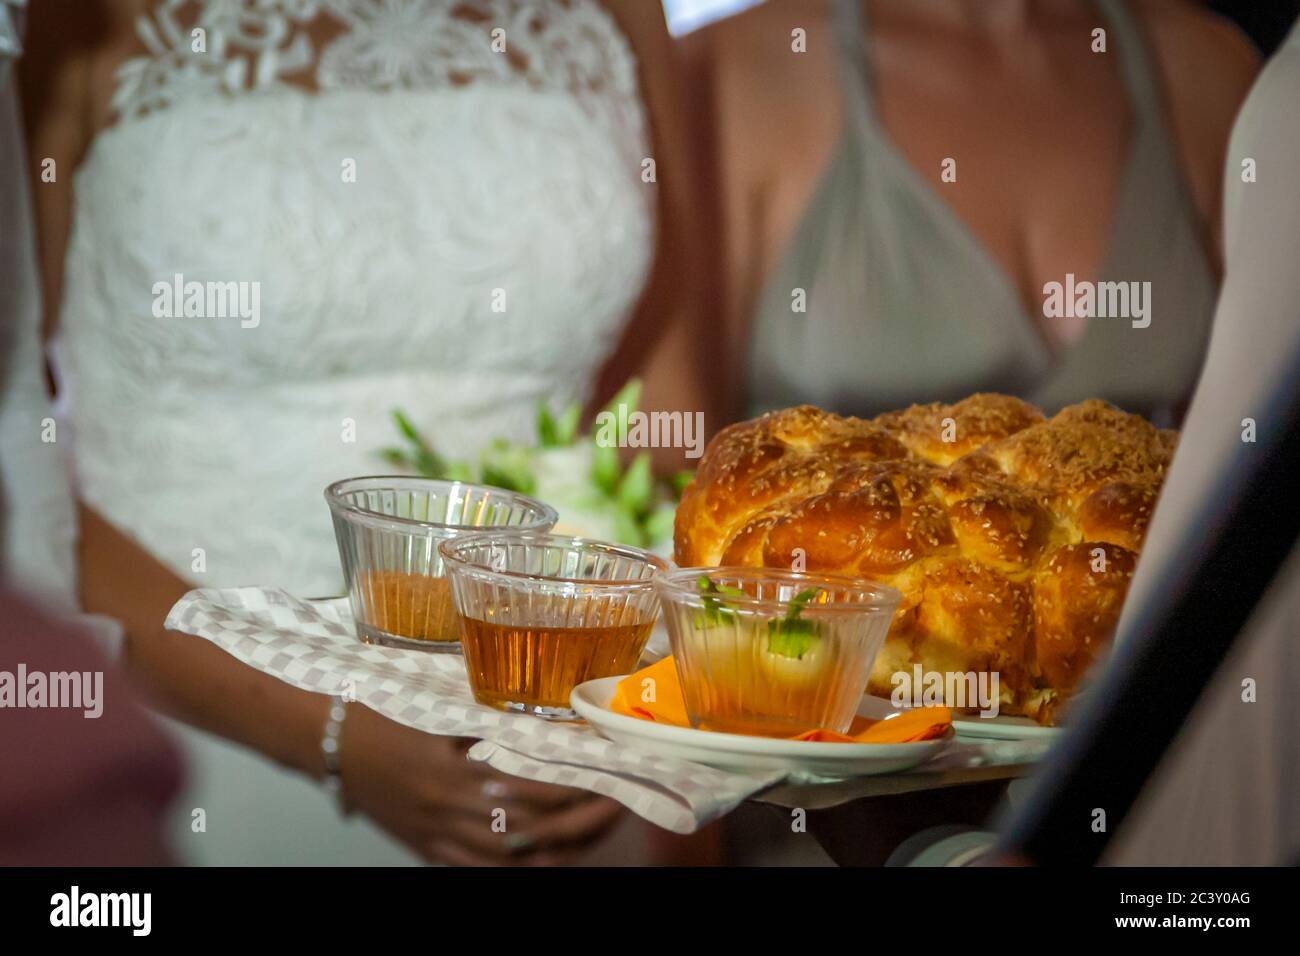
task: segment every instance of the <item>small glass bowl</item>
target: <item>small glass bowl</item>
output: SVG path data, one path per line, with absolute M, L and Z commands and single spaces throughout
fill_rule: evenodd
M 693 727 L 715 731 L 766 736 L 790 736 L 819 727 L 845 733 L 852 723 L 901 596 L 895 589 L 859 579 L 778 569 L 716 567 L 677 569 L 656 578 L 687 713 Z M 816 592 L 793 621 L 788 618 L 793 598 L 810 588 Z M 701 593 L 701 578 L 738 593 Z
M 324 495 L 331 510 L 340 557 L 359 636 L 366 643 L 423 650 L 459 652 L 459 632 L 438 543 L 485 528 L 506 527 L 547 531 L 557 522 L 557 513 L 548 505 L 516 493 L 488 486 L 416 477 L 375 476 L 346 479 L 330 485 Z
M 440 548 L 450 579 L 462 630 L 462 645 L 470 686 L 479 702 L 507 711 L 560 720 L 578 719 L 568 702 L 573 688 L 586 680 L 625 674 L 636 668 L 658 614 L 658 600 L 652 581 L 667 565 L 663 559 L 639 549 L 569 536 L 526 532 L 487 532 L 442 543 Z

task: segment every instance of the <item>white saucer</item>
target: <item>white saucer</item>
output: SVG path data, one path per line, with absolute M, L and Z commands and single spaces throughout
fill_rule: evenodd
M 909 769 L 934 757 L 947 747 L 953 734 L 941 739 L 901 744 L 872 744 L 815 742 L 730 734 L 661 724 L 612 712 L 608 707 L 621 676 L 588 681 L 575 688 L 569 701 L 574 710 L 606 738 L 657 755 L 691 761 L 722 769 L 743 772 L 778 770 L 826 779 L 887 774 Z M 865 698 L 858 714 L 877 720 L 895 712 L 888 701 Z
M 1058 736 L 1063 730 L 1058 727 L 1045 727 L 1026 717 L 1000 715 L 996 717 L 983 718 L 975 714 L 953 714 L 952 726 L 959 737 L 969 738 L 1008 740 L 1023 740 L 1046 739 Z

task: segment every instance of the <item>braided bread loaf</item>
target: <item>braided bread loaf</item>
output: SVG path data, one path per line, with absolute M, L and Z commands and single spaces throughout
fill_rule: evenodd
M 792 566 L 869 578 L 896 587 L 904 597 L 872 675 L 869 692 L 888 697 L 895 672 L 998 672 L 1001 711 L 1054 724 L 1062 705 L 1113 632 L 1149 519 L 1176 441 L 1175 434 L 1095 399 L 1065 409 L 1051 419 L 1018 398 L 980 393 L 955 404 L 917 406 L 868 420 L 840 417 L 805 405 L 729 426 L 712 439 L 676 514 L 675 557 L 678 565 Z

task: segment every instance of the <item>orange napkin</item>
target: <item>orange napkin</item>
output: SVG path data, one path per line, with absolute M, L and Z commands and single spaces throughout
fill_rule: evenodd
M 689 723 L 674 661 L 670 656 L 626 677 L 617 684 L 610 706 L 614 712 L 660 723 L 686 727 Z M 879 720 L 856 717 L 847 736 L 828 729 L 811 729 L 788 739 L 823 742 L 896 743 L 916 742 L 944 736 L 951 725 L 951 716 L 947 707 L 925 707 L 900 711 L 896 716 Z M 643 698 L 648 688 L 653 688 L 653 700 L 647 701 Z
M 679 726 L 690 726 L 673 657 L 669 656 L 626 677 L 618 683 L 610 706 L 614 712 L 647 720 Z M 652 687 L 654 700 L 647 702 L 644 698 Z

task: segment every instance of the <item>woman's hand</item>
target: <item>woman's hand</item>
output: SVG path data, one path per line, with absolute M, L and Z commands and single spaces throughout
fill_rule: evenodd
M 351 704 L 341 735 L 341 768 L 344 802 L 362 812 L 426 860 L 456 865 L 554 865 L 566 863 L 595 842 L 623 816 L 623 808 L 614 801 L 583 791 L 509 776 L 467 759 L 472 740 L 431 735 L 393 722 L 362 705 Z
M 392 722 L 363 706 L 350 704 L 340 740 L 344 798 L 425 859 L 463 865 L 499 863 L 551 864 L 567 862 L 596 840 L 623 815 L 619 804 L 584 792 L 507 776 L 467 760 L 469 741 L 426 734 Z M 160 708 L 192 724 L 262 752 L 283 765 L 318 779 L 325 771 L 319 743 L 331 702 L 325 695 L 303 691 L 245 665 L 210 642 L 163 630 L 160 623 L 188 585 L 92 511 L 81 509 L 81 578 L 84 610 L 112 615 L 125 623 L 132 676 Z

